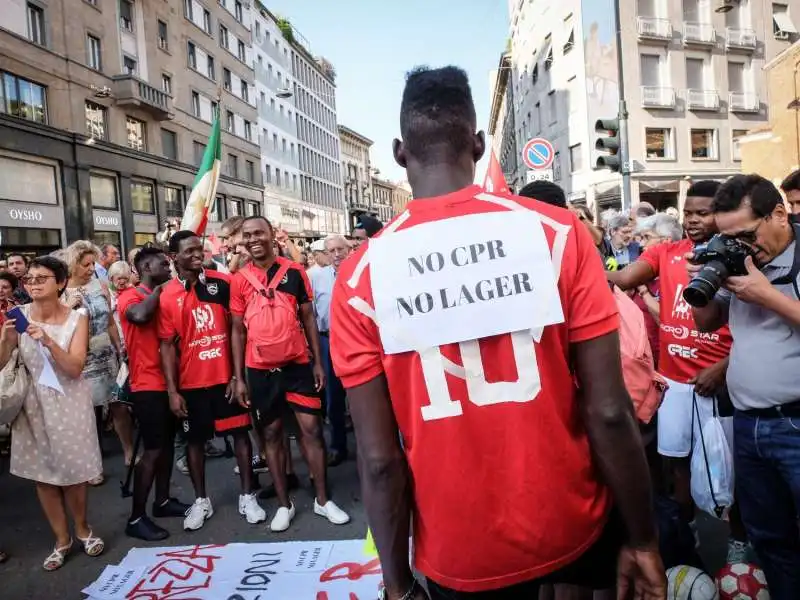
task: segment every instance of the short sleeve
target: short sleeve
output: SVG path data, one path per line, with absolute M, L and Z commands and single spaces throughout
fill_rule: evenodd
M 382 349 L 376 324 L 368 313 L 374 312 L 364 298 L 356 297 L 343 276 L 338 278 L 334 286 L 331 303 L 330 352 L 334 370 L 345 388 L 349 389 L 364 384 L 383 373 Z
M 176 337 L 178 334 L 175 324 L 168 306 L 166 302 L 163 291 L 159 299 L 159 308 L 157 316 L 157 327 L 159 339 L 166 340 L 170 340 Z
M 570 343 L 580 342 L 600 337 L 618 329 L 619 324 L 618 313 L 615 300 L 607 282 L 602 264 L 597 260 L 596 249 L 589 233 L 584 226 L 573 217 L 572 233 L 574 242 L 565 253 L 563 268 L 575 269 L 571 275 L 569 288 L 565 290 L 565 297 L 568 303 L 567 320 Z M 572 252 L 574 257 L 568 264 L 567 253 Z
M 669 244 L 658 244 L 644 251 L 639 258 L 638 261 L 645 263 L 651 268 L 655 276 L 659 276 L 660 265 L 664 254 L 669 246 Z
M 230 297 L 229 306 L 231 314 L 238 317 L 243 317 L 245 310 L 245 303 L 243 295 L 243 277 L 240 273 L 236 273 L 231 277 L 230 284 Z
M 304 269 L 301 267 L 294 269 L 299 273 L 302 284 L 298 293 L 297 302 L 298 300 L 298 305 L 302 305 L 311 302 L 313 295 L 313 290 L 309 279 Z
M 727 309 L 730 305 L 733 294 L 728 290 L 724 288 L 720 288 L 715 294 L 714 301 L 721 305 Z
M 144 299 L 140 294 L 133 291 L 126 291 L 118 296 L 117 301 L 116 310 L 120 318 L 128 319 L 125 314 L 128 308 L 140 303 Z

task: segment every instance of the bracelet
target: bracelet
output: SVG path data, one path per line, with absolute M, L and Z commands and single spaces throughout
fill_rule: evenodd
M 415 578 L 414 580 L 411 587 L 399 600 L 410 600 L 412 599 L 415 592 L 417 590 L 418 582 Z

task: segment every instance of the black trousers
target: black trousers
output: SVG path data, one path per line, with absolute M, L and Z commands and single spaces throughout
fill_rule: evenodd
M 569 584 L 597 590 L 613 589 L 616 584 L 616 575 L 617 557 L 626 537 L 624 525 L 618 513 L 613 510 L 601 535 L 596 542 L 572 563 L 542 578 L 518 584 L 505 588 L 481 592 L 460 592 L 446 588 L 429 579 L 427 581 L 431 600 L 538 600 L 539 588 L 545 584 Z

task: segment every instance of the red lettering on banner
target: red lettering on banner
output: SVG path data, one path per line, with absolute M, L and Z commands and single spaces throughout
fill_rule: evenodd
M 146 578 L 139 581 L 136 585 L 125 597 L 129 600 L 196 600 L 193 596 L 187 595 L 199 591 L 209 589 L 216 561 L 222 558 L 219 554 L 201 554 L 205 550 L 210 550 L 224 547 L 220 545 L 207 545 L 205 546 L 195 546 L 187 549 L 166 552 L 158 555 L 166 558 L 152 568 L 147 574 Z M 203 579 L 186 585 L 181 585 L 177 582 L 186 582 L 193 579 Z
M 321 574 L 320 578 L 320 582 L 327 582 L 342 579 L 347 579 L 351 581 L 356 581 L 362 577 L 368 575 L 381 575 L 380 560 L 376 558 L 363 565 L 362 564 L 349 562 L 333 566 Z M 336 573 L 343 570 L 347 571 L 341 575 Z
M 327 592 L 321 591 L 322 592 L 317 592 L 316 599 L 317 600 L 329 600 L 329 598 Z M 349 594 L 349 600 L 359 600 L 355 593 L 351 592 Z

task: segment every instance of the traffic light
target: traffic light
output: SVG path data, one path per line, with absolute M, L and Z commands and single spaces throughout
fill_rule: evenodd
M 612 119 L 598 119 L 595 124 L 595 130 L 599 135 L 594 148 L 599 151 L 609 152 L 608 153 L 597 157 L 595 169 L 609 169 L 614 172 L 620 172 L 621 166 L 619 128 L 619 119 L 616 118 Z

